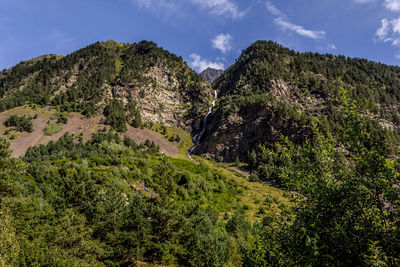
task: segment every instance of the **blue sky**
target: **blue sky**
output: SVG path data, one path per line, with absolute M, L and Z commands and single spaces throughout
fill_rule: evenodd
M 44 54 L 52 53 L 64 55 L 97 41 L 113 40 L 128 43 L 149 40 L 155 41 L 158 45 L 184 58 L 198 72 L 208 66 L 222 68 L 226 68 L 238 58 L 241 51 L 257 40 L 272 40 L 297 51 L 310 51 L 324 53 L 341 54 L 352 57 L 359 57 L 394 65 L 398 65 L 400 61 L 400 0 L 33 0 L 0 0 L 0 69 L 8 68 L 22 61 Z

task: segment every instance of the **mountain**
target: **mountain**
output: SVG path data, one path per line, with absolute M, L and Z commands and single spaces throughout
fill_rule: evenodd
M 208 67 L 208 68 L 201 72 L 200 74 L 204 79 L 206 81 L 210 84 L 211 84 L 222 75 L 224 71 L 223 70 L 219 70 Z
M 161 146 L 161 150 L 170 155 L 178 151 L 165 140 L 148 131 L 154 124 L 180 128 L 189 131 L 200 131 L 201 121 L 207 111 L 213 96 L 210 86 L 179 57 L 159 47 L 155 43 L 146 41 L 130 44 L 124 44 L 113 41 L 96 43 L 65 56 L 45 55 L 21 63 L 0 73 L 0 130 L 10 138 L 13 156 L 21 156 L 31 146 L 55 141 L 67 132 L 83 135 L 84 140 L 88 140 L 91 134 L 105 127 L 111 127 L 120 132 L 125 132 L 130 136 L 135 136 L 137 142 L 142 143 L 148 139 Z M 32 118 L 32 133 L 27 134 L 3 125 L 10 116 L 28 115 Z M 67 119 L 59 120 L 60 115 Z
M 245 50 L 237 61 L 225 71 L 224 75 L 214 82 L 213 89 L 218 91 L 219 98 L 213 111 L 208 118 L 207 128 L 200 145 L 194 152 L 200 154 L 208 154 L 219 161 L 233 161 L 237 158 L 246 162 L 251 151 L 263 146 L 272 147 L 283 135 L 298 144 L 312 138 L 312 127 L 316 122 L 321 131 L 332 134 L 337 140 L 341 139 L 340 134 L 346 126 L 344 122 L 340 96 L 342 91 L 348 91 L 348 98 L 357 102 L 369 131 L 386 135 L 393 149 L 398 148 L 400 119 L 398 112 L 400 97 L 400 67 L 386 65 L 356 58 L 347 58 L 343 56 L 323 55 L 316 53 L 298 53 L 269 41 L 258 41 Z
M 133 44 L 123 44 L 111 41 L 96 43 L 64 57 L 55 55 L 42 56 L 19 64 L 0 73 L 0 111 L 4 111 L 9 109 L 27 104 L 47 105 L 55 107 L 61 111 L 72 112 L 79 112 L 88 117 L 103 113 L 104 109 L 113 98 L 126 103 L 134 103 L 139 111 L 144 122 L 161 123 L 171 126 L 178 126 L 186 129 L 190 129 L 194 120 L 206 112 L 210 97 L 210 88 L 202 78 L 186 65 L 183 59 L 160 48 L 155 43 L 144 41 Z

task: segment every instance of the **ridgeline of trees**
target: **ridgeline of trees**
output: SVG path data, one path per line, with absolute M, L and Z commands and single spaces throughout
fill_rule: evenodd
M 396 125 L 400 126 L 400 118 L 394 105 L 400 101 L 400 67 L 387 65 L 358 58 L 347 58 L 343 56 L 334 56 L 329 54 L 307 53 L 299 53 L 272 42 L 258 41 L 242 52 L 239 59 L 214 84 L 214 88 L 221 91 L 221 97 L 232 98 L 239 96 L 255 96 L 269 94 L 272 86 L 271 81 L 279 79 L 285 82 L 289 88 L 288 97 L 295 97 L 299 99 L 307 97 L 318 98 L 325 103 L 325 109 L 320 111 L 322 115 L 327 117 L 328 123 L 337 118 L 339 112 L 337 108 L 339 104 L 337 97 L 342 87 L 349 90 L 349 97 L 354 100 L 364 99 L 357 104 L 363 110 L 373 113 L 378 117 L 392 122 Z
M 328 54 L 310 53 L 301 53 L 291 50 L 271 41 L 258 41 L 242 52 L 240 58 L 216 81 L 215 86 L 223 92 L 247 95 L 250 91 L 255 94 L 269 92 L 271 86 L 270 81 L 276 78 L 282 79 L 297 88 L 301 93 L 307 91 L 311 94 L 320 94 L 325 95 L 338 93 L 337 84 L 346 84 L 349 89 L 349 96 L 353 99 L 364 99 L 376 102 L 383 102 L 387 104 L 392 104 L 400 101 L 400 67 L 387 65 L 358 58 L 351 58 L 340 55 L 336 56 Z

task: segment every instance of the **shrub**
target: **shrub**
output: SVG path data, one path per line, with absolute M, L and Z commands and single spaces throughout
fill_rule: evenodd
M 63 113 L 59 113 L 58 115 L 57 113 L 57 123 L 62 124 L 67 124 L 68 122 L 68 118 L 67 114 Z
M 45 127 L 44 131 L 45 135 L 51 136 L 61 131 L 62 129 L 62 124 L 58 123 L 56 123 L 58 124 L 50 123 Z

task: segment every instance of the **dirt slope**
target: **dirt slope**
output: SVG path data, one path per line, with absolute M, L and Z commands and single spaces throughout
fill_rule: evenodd
M 11 115 L 23 115 L 32 116 L 37 114 L 37 118 L 33 120 L 33 133 L 21 133 L 13 131 L 7 135 L 9 137 L 14 134 L 16 139 L 10 141 L 10 148 L 12 151 L 12 157 L 18 157 L 23 156 L 29 147 L 35 146 L 41 144 L 46 144 L 52 141 L 56 141 L 66 133 L 78 135 L 82 132 L 84 141 L 90 139 L 92 133 L 109 126 L 102 124 L 103 118 L 105 118 L 101 115 L 88 119 L 83 118 L 79 113 L 71 113 L 67 124 L 64 125 L 61 131 L 51 136 L 44 135 L 44 130 L 50 119 L 55 112 L 55 110 L 51 110 L 47 107 L 43 109 L 35 110 L 28 107 L 22 107 L 0 113 L 0 134 L 4 134 L 7 128 L 3 124 L 6 119 Z M 146 129 L 138 129 L 128 126 L 128 130 L 125 134 L 132 139 L 138 144 L 143 144 L 148 139 L 156 144 L 160 146 L 160 151 L 169 156 L 173 156 L 179 152 L 178 148 L 163 138 L 158 136 L 150 130 Z

